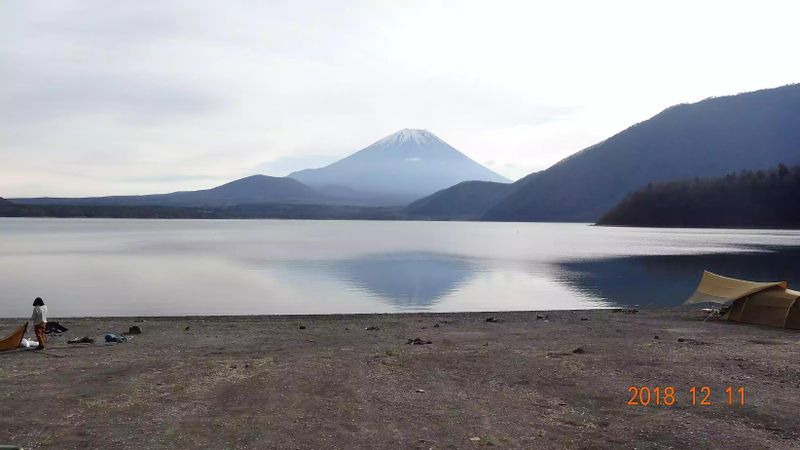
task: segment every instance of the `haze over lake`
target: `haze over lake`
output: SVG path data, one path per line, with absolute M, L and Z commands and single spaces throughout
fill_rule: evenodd
M 598 308 L 622 305 L 678 305 L 691 293 L 704 268 L 727 275 L 755 279 L 788 279 L 791 285 L 800 286 L 797 269 L 800 239 L 799 231 L 608 228 L 583 224 L 523 223 L 224 220 L 5 219 L 0 219 L 0 317 L 28 316 L 33 297 L 44 297 L 53 317 L 81 316 L 303 314 L 437 311 L 482 311 Z

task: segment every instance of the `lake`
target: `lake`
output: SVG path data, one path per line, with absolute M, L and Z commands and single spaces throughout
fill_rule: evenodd
M 613 228 L 557 223 L 409 222 L 249 220 L 1 219 L 0 224 L 0 317 L 28 316 L 34 296 L 43 296 L 53 317 L 109 316 L 299 314 L 577 309 L 621 306 L 678 305 L 692 293 L 704 269 L 731 276 L 763 280 L 787 280 L 795 287 L 800 286 L 800 231 Z

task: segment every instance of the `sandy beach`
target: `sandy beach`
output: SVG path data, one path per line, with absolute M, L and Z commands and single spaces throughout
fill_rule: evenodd
M 0 352 L 0 443 L 32 448 L 152 448 L 425 449 L 468 448 L 800 448 L 800 331 L 704 320 L 701 312 L 689 311 L 645 310 L 634 312 L 586 311 L 379 315 L 56 319 L 70 331 L 52 338 L 46 351 Z M 135 325 L 143 332 L 124 345 L 102 343 L 104 332 L 120 333 Z M 7 334 L 20 320 L 0 319 L 0 334 Z M 67 338 L 94 336 L 96 344 L 67 344 Z M 637 392 L 636 405 L 628 404 Z

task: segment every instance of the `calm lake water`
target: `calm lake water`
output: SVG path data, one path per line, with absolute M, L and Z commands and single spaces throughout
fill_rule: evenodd
M 800 231 L 609 228 L 581 224 L 521 223 L 228 220 L 4 219 L 0 219 L 0 317 L 29 316 L 33 298 L 40 295 L 47 302 L 51 316 L 217 315 L 519 310 L 594 308 L 622 305 L 677 305 L 690 295 L 704 269 L 733 276 L 762 280 L 786 279 L 800 287 Z

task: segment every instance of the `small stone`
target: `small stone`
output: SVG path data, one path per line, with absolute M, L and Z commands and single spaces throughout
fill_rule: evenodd
M 421 389 L 416 389 L 416 392 L 419 393 L 425 393 L 425 390 Z
M 585 351 L 582 347 L 578 347 L 572 350 L 573 355 L 574 354 L 581 354 L 585 353 Z
M 469 440 L 473 442 L 478 442 L 482 439 L 481 438 L 476 436 L 477 437 L 470 437 Z
M 656 335 L 655 334 L 654 339 L 658 340 L 660 338 L 658 337 L 660 336 Z
M 190 330 L 190 326 L 186 326 L 184 330 L 184 331 L 188 331 Z
M 306 329 L 306 326 L 305 325 L 301 325 L 300 324 L 299 329 L 304 330 L 302 329 Z
M 131 326 L 126 334 L 131 335 L 138 335 L 142 333 L 141 328 L 138 326 Z
M 583 321 L 588 321 L 589 319 L 585 317 L 581 317 L 580 320 Z
M 432 326 L 435 328 L 439 328 L 440 326 L 440 324 L 438 323 L 436 323 Z

